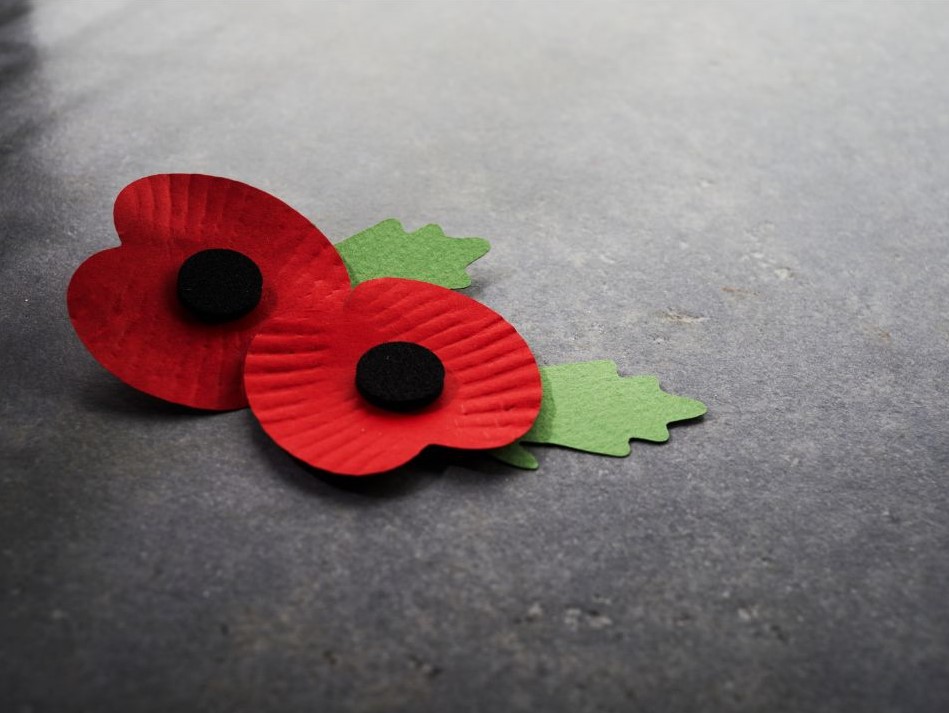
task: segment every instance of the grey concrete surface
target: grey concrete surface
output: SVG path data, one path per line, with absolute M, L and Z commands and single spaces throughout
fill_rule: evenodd
M 0 4 L 0 710 L 11 713 L 58 711 L 949 711 L 949 368 L 949 3 L 734 3 L 722 4 L 94 2 L 3 0 Z M 472 294 L 509 317 L 546 363 L 613 357 L 625 374 L 656 373 L 667 389 L 707 401 L 709 414 L 702 423 L 676 428 L 668 445 L 635 444 L 630 459 L 610 459 L 547 448 L 538 473 L 517 472 L 482 458 L 434 454 L 388 477 L 353 484 L 308 472 L 267 440 L 247 412 L 201 416 L 152 401 L 117 383 L 84 351 L 67 322 L 64 293 L 70 274 L 87 255 L 115 244 L 110 204 L 122 186 L 141 175 L 165 171 L 202 172 L 236 177 L 281 195 L 338 240 L 389 216 L 492 240 L 493 252 L 474 268 Z

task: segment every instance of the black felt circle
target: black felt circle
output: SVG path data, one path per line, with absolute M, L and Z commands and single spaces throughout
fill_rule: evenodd
M 358 362 L 356 370 L 356 386 L 361 395 L 373 405 L 391 411 L 404 412 L 417 410 L 435 401 L 442 394 L 445 372 L 442 362 L 431 350 L 412 342 L 386 342 L 373 347 L 364 353 Z
M 182 305 L 197 318 L 206 322 L 218 323 L 237 319 L 252 311 L 259 303 L 262 295 L 263 279 L 260 269 L 251 259 L 239 252 L 228 249 L 209 249 L 195 253 L 185 260 L 179 270 L 177 280 L 177 295 Z

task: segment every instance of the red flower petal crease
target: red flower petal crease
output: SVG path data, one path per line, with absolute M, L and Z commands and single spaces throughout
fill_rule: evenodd
M 487 449 L 511 443 L 529 430 L 541 406 L 541 382 L 536 362 L 527 344 L 511 325 L 487 307 L 467 297 L 438 286 L 409 280 L 385 278 L 359 284 L 337 311 L 303 310 L 275 317 L 263 325 L 250 346 L 245 363 L 245 386 L 251 408 L 267 433 L 289 453 L 315 467 L 337 474 L 362 476 L 386 471 L 405 463 L 430 444 L 466 449 Z M 361 397 L 355 385 L 355 369 L 360 357 L 373 346 L 391 341 L 412 341 L 434 352 L 446 369 L 442 396 L 416 413 L 396 413 L 377 408 Z
M 90 256 L 78 269 L 70 282 L 67 299 L 70 317 L 81 340 L 100 363 L 121 380 L 146 393 L 179 404 L 202 409 L 229 410 L 246 406 L 241 369 L 245 352 L 256 330 L 276 312 L 307 305 L 328 309 L 342 303 L 349 291 L 349 278 L 343 262 L 330 242 L 310 221 L 279 199 L 247 184 L 224 178 L 193 174 L 162 174 L 139 179 L 122 190 L 115 202 L 114 220 L 122 245 Z M 234 250 L 252 259 L 263 275 L 263 292 L 258 306 L 246 316 L 219 325 L 198 321 L 182 307 L 176 295 L 176 279 L 181 264 L 195 252 L 215 248 Z

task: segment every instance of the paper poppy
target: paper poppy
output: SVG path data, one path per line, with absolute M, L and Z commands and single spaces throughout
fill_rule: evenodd
M 366 475 L 386 471 L 407 462 L 429 444 L 466 449 L 484 449 L 507 445 L 527 432 L 536 418 L 542 398 L 539 370 L 527 344 L 510 324 L 483 304 L 444 288 L 411 280 L 386 278 L 361 283 L 338 309 L 329 311 L 303 310 L 269 319 L 252 341 L 245 361 L 245 385 L 250 405 L 265 431 L 288 452 L 316 468 L 343 475 Z
M 78 335 L 95 358 L 114 375 L 135 388 L 171 402 L 202 409 L 229 410 L 246 406 L 241 369 L 247 346 L 260 325 L 275 312 L 304 304 L 328 307 L 343 302 L 350 289 L 347 271 L 336 250 L 315 225 L 279 199 L 244 183 L 219 177 L 193 174 L 161 174 L 139 179 L 123 189 L 115 201 L 114 223 L 122 245 L 90 256 L 77 270 L 70 283 L 67 297 L 69 313 Z

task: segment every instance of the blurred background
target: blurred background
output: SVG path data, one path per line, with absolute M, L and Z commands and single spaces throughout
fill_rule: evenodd
M 0 1 L 0 709 L 13 712 L 197 710 L 446 711 L 944 711 L 949 709 L 949 435 L 947 431 L 949 319 L 949 3 L 266 2 Z M 540 448 L 541 470 L 523 473 L 480 458 L 434 454 L 381 479 L 345 484 L 307 471 L 267 440 L 246 411 L 207 417 L 164 406 L 114 381 L 82 348 L 65 314 L 65 284 L 84 257 L 118 243 L 110 220 L 113 197 L 134 178 L 159 172 L 198 172 L 234 177 L 279 195 L 338 241 L 391 216 L 413 229 L 437 221 L 449 235 L 486 237 L 493 250 L 473 267 L 470 294 L 503 314 L 523 333 L 542 363 L 613 358 L 623 374 L 656 374 L 667 389 L 708 403 L 703 422 L 674 428 L 668 445 L 636 443 L 628 460 Z

